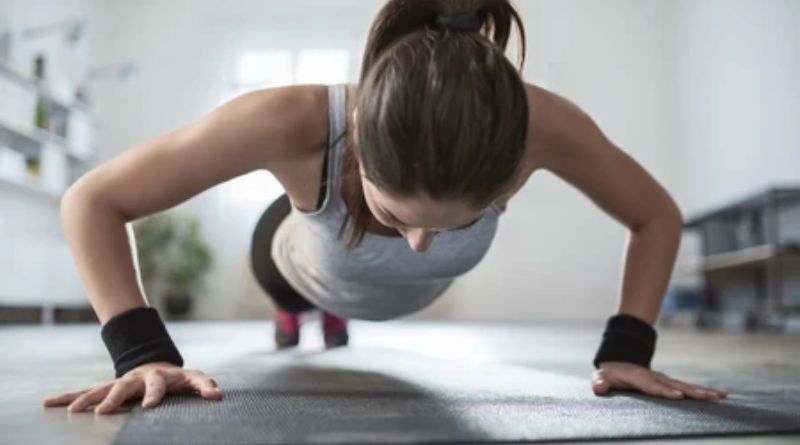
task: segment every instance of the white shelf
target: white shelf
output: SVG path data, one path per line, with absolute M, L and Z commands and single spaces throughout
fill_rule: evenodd
M 39 179 L 26 175 L 0 175 L 0 188 L 26 193 L 58 204 L 64 191 L 59 188 L 69 188 L 70 182 L 82 172 L 93 167 L 97 156 L 91 141 L 91 132 L 93 132 L 92 116 L 87 105 L 55 93 L 46 82 L 25 74 L 4 60 L 0 59 L 0 86 L 5 87 L 6 93 L 13 94 L 18 101 L 9 100 L 0 116 L 0 146 L 4 146 L 29 158 L 38 158 L 43 177 Z M 67 113 L 67 131 L 74 131 L 74 142 L 47 129 L 38 128 L 33 122 L 33 105 L 38 98 L 44 100 L 53 111 L 60 114 Z
M 71 110 L 78 110 L 87 114 L 91 115 L 91 111 L 88 105 L 75 100 L 69 102 L 62 97 L 54 93 L 41 81 L 22 72 L 5 60 L 0 59 L 0 75 L 12 80 L 17 83 L 31 89 L 35 90 L 41 95 L 45 97 L 51 102 L 63 108 Z
M 67 156 L 71 159 L 91 165 L 94 157 L 84 157 L 76 154 L 74 148 L 70 145 L 68 140 L 52 133 L 51 132 L 13 121 L 0 116 L 0 130 L 4 129 L 35 144 L 41 145 L 48 142 L 52 143 L 64 149 Z
M 789 255 L 793 252 L 786 252 L 782 253 L 776 246 L 769 244 L 762 245 L 744 248 L 738 250 L 727 252 L 708 255 L 698 261 L 684 263 L 676 266 L 676 272 L 680 275 L 688 275 L 711 271 L 730 269 L 742 268 L 759 265 L 766 261 L 781 255 Z
M 33 181 L 21 181 L 1 176 L 0 177 L 0 186 L 7 186 L 45 198 L 54 202 L 60 202 L 61 194 L 48 189 Z
M 757 264 L 776 256 L 778 251 L 774 245 L 761 245 L 740 249 L 735 251 L 713 254 L 706 257 L 705 261 L 704 270 L 709 271 L 747 266 Z

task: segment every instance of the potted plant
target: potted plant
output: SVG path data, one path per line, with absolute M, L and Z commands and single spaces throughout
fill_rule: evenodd
M 162 291 L 157 293 L 163 300 L 165 309 L 170 318 L 185 318 L 191 311 L 195 294 L 202 283 L 202 279 L 211 267 L 213 260 L 212 253 L 200 233 L 200 224 L 196 218 L 172 213 L 160 213 L 135 222 L 134 226 L 139 266 L 143 284 L 148 294 L 160 284 Z

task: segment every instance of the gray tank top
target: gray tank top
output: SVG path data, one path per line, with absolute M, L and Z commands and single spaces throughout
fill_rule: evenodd
M 480 220 L 463 229 L 441 232 L 434 236 L 428 249 L 423 252 L 413 252 L 404 236 L 388 236 L 367 232 L 359 246 L 348 253 L 346 246 L 351 227 L 349 223 L 341 239 L 337 239 L 339 228 L 348 210 L 341 195 L 341 159 L 346 148 L 346 138 L 341 136 L 346 130 L 346 84 L 329 85 L 329 137 L 326 194 L 321 206 L 313 212 L 303 212 L 293 205 L 290 213 L 279 226 L 274 234 L 271 255 L 278 269 L 293 288 L 321 309 L 344 318 L 371 320 L 386 320 L 414 313 L 428 306 L 447 289 L 456 276 L 463 274 L 476 266 L 485 255 L 495 235 L 499 216 L 503 211 L 493 203 L 484 213 Z

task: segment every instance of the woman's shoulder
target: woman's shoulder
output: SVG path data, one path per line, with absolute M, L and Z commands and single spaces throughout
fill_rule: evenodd
M 587 126 L 591 119 L 580 107 L 565 97 L 542 87 L 529 83 L 525 83 L 529 104 L 529 118 L 527 152 L 527 161 L 530 166 L 531 173 L 536 170 L 544 168 L 548 163 L 548 157 L 555 155 L 562 151 L 564 146 L 569 144 L 572 139 Z
M 238 124 L 246 127 L 250 125 L 263 128 L 279 128 L 282 130 L 271 132 L 272 137 L 281 137 L 284 143 L 284 150 L 280 155 L 289 160 L 316 152 L 327 139 L 328 117 L 328 85 L 289 85 L 251 91 L 237 98 L 241 107 L 247 110 L 248 119 Z
M 534 172 L 545 168 L 547 164 L 547 158 L 559 145 L 564 133 L 569 131 L 570 125 L 574 122 L 577 108 L 574 104 L 565 98 L 540 86 L 524 82 L 529 105 L 528 128 L 524 165 L 510 190 L 494 201 L 500 208 L 505 209 L 509 200 L 523 187 Z
M 234 99 L 240 109 L 235 115 L 245 117 L 230 125 L 238 125 L 241 131 L 254 132 L 263 134 L 262 142 L 254 144 L 254 149 L 273 147 L 271 155 L 267 157 L 261 156 L 265 164 L 259 167 L 268 171 L 280 182 L 287 194 L 298 207 L 313 206 L 318 192 L 320 178 L 323 158 L 328 140 L 328 85 L 320 84 L 305 84 L 265 88 L 248 92 Z

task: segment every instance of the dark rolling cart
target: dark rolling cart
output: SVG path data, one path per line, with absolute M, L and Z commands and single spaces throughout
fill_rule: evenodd
M 686 220 L 684 225 L 685 229 L 698 231 L 702 240 L 702 260 L 695 266 L 703 279 L 701 303 L 694 322 L 700 327 L 715 327 L 722 322 L 723 316 L 732 312 L 741 313 L 744 326 L 747 330 L 768 329 L 783 330 L 788 315 L 800 313 L 800 188 L 774 188 Z

